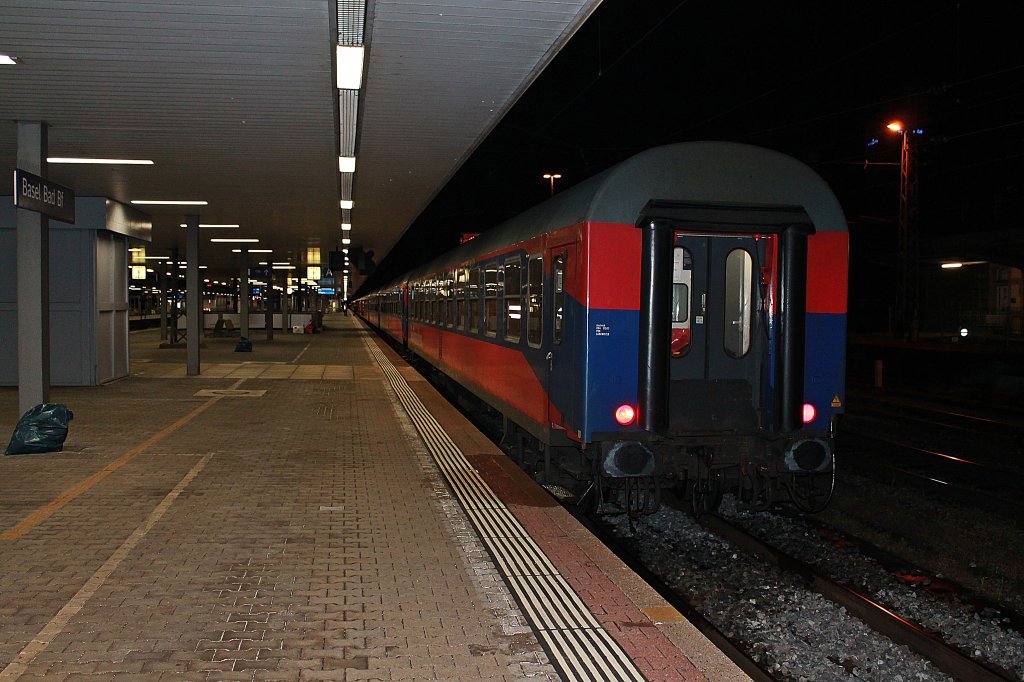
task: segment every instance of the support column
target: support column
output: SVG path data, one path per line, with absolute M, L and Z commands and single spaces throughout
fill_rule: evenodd
M 287 332 L 290 328 L 290 297 L 288 291 L 288 283 L 289 271 L 286 270 L 282 272 L 282 286 L 283 290 L 281 298 L 282 332 Z
M 248 339 L 250 335 L 249 328 L 249 313 L 250 291 L 248 271 L 249 269 L 249 263 L 247 246 L 241 245 L 239 260 L 240 265 L 239 300 L 238 311 L 240 320 L 240 337 Z
M 178 270 L 179 258 L 177 248 L 173 248 L 170 261 L 170 265 L 168 277 L 170 278 L 170 335 L 170 343 L 175 344 L 180 340 L 178 329 L 179 314 L 178 299 Z
M 17 264 L 17 304 L 19 416 L 38 404 L 49 402 L 50 386 L 49 243 L 49 218 L 41 214 L 18 207 L 16 220 Z M 46 123 L 35 121 L 18 121 L 17 126 L 17 167 L 44 178 L 47 174 L 48 129 Z
M 199 215 L 185 215 L 185 221 L 187 230 L 186 241 L 186 336 L 187 376 L 196 376 L 200 374 L 200 348 L 203 326 L 202 293 L 199 276 L 200 272 L 199 265 L 200 256 L 199 251 Z
M 155 261 L 158 275 L 158 286 L 160 293 L 159 311 L 160 319 L 160 341 L 163 342 L 167 340 L 168 336 L 167 296 L 168 292 L 166 266 L 162 261 Z
M 264 298 L 266 341 L 273 341 L 274 329 L 273 321 L 275 293 L 273 287 L 274 282 L 272 265 L 267 265 L 266 290 L 266 294 Z

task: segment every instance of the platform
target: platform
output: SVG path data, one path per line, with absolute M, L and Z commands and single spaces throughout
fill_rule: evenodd
M 206 338 L 200 377 L 186 377 L 184 349 L 160 349 L 156 329 L 131 333 L 132 377 L 99 388 L 54 388 L 50 401 L 66 404 L 74 413 L 64 453 L 0 457 L 0 680 L 558 680 L 562 679 L 739 680 L 747 678 L 674 610 L 521 472 L 409 367 L 353 318 L 335 315 L 320 335 L 276 334 L 270 343 L 253 334 L 253 353 L 233 353 L 236 339 Z M 17 420 L 17 391 L 0 388 L 0 435 L 6 444 Z

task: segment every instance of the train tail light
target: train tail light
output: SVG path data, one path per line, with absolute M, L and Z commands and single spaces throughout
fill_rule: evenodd
M 803 406 L 802 417 L 804 424 L 808 424 L 814 421 L 816 417 L 816 409 L 813 405 L 809 403 L 805 403 Z
M 622 426 L 627 426 L 635 420 L 636 416 L 636 412 L 635 408 L 628 404 L 624 404 L 615 409 L 615 421 Z

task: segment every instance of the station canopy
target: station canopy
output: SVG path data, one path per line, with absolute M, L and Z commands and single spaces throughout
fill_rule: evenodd
M 259 239 L 243 246 L 262 251 L 249 260 L 291 264 L 298 279 L 308 266 L 328 267 L 328 252 L 355 245 L 374 252 L 378 263 L 596 7 L 600 0 L 424 0 L 420 1 L 348 0 L 80 0 L 73 2 L 6 0 L 0 4 L 0 170 L 12 178 L 17 152 L 16 121 L 45 121 L 50 158 L 146 160 L 152 165 L 49 162 L 46 177 L 82 196 L 105 196 L 128 205 L 135 201 L 206 201 L 204 206 L 138 205 L 153 221 L 153 242 L 144 246 L 151 257 L 185 253 L 184 215 L 198 214 L 202 230 L 200 259 L 207 277 L 227 277 L 238 273 L 238 244 L 210 242 L 211 237 Z M 350 291 L 363 279 L 352 269 Z

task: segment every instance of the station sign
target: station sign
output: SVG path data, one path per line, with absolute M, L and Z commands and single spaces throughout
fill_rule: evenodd
M 260 266 L 262 267 L 249 267 L 249 278 L 265 282 L 271 278 L 272 269 L 269 267 Z
M 16 169 L 14 173 L 14 204 L 19 208 L 39 213 L 63 222 L 73 224 L 75 220 L 75 195 L 72 189 L 54 183 L 21 169 Z

